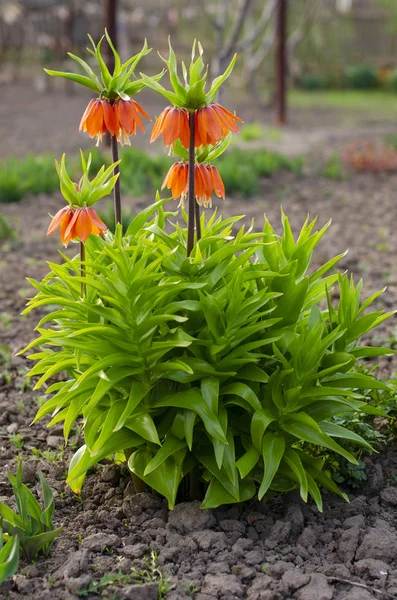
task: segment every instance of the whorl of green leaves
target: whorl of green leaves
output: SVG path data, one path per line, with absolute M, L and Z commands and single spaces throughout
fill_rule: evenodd
M 394 313 L 364 312 L 379 294 L 375 294 L 360 305 L 361 281 L 357 286 L 345 276 L 329 273 L 344 254 L 335 257 L 313 272 L 308 271 L 313 250 L 330 224 L 315 232 L 315 221 L 306 220 L 295 241 L 286 215 L 282 214 L 283 236 L 277 236 L 267 219 L 262 233 L 242 228 L 232 233 L 241 217 L 202 219 L 202 236 L 189 259 L 186 255 L 186 229 L 175 224 L 173 234 L 165 233 L 166 214 L 160 201 L 136 216 L 123 238 L 119 227 L 114 237 L 91 238 L 87 244 L 86 297 L 80 297 L 80 260 L 66 258 L 63 265 L 50 263 L 50 274 L 41 282 L 31 281 L 38 291 L 26 310 L 47 305 L 58 307 L 42 319 L 37 328 L 39 337 L 26 348 L 41 347 L 30 358 L 36 362 L 29 376 L 40 376 L 36 389 L 60 372 L 68 373 L 66 380 L 49 386 L 50 399 L 39 409 L 36 419 L 52 413 L 52 424 L 63 422 L 66 440 L 77 419 L 83 419 L 85 443 L 75 454 L 69 468 L 68 481 L 74 491 L 80 490 L 88 469 L 104 458 L 124 451 L 131 471 L 167 499 L 172 509 L 181 480 L 195 468 L 205 488 L 204 509 L 239 502 L 274 491 L 279 492 L 298 488 L 305 502 L 310 494 L 321 511 L 321 487 L 343 495 L 323 467 L 323 461 L 311 456 L 310 446 L 324 447 L 355 463 L 355 457 L 344 448 L 343 441 L 368 447 L 366 440 L 333 422 L 333 416 L 356 412 L 377 412 L 365 403 L 359 390 L 388 389 L 384 383 L 355 371 L 354 366 L 358 358 L 391 354 L 389 349 L 358 346 L 359 338 Z M 338 308 L 332 305 L 328 290 L 339 284 L 340 297 Z
M 72 181 L 66 170 L 66 155 L 63 153 L 60 163 L 55 160 L 56 168 L 60 183 L 60 191 L 67 202 L 72 206 L 93 206 L 97 201 L 111 193 L 119 176 L 119 173 L 113 174 L 116 166 L 120 164 L 120 160 L 112 164 L 105 169 L 105 165 L 101 167 L 94 179 L 90 180 L 89 175 L 92 159 L 91 153 L 89 154 L 87 162 L 82 151 L 80 149 L 80 154 L 83 174 L 78 183 L 76 184 Z
M 203 49 L 201 44 L 195 40 L 192 47 L 191 60 L 188 70 L 183 60 L 181 63 L 181 67 L 183 75 L 183 83 L 178 75 L 178 65 L 176 56 L 169 40 L 169 58 L 166 59 L 160 56 L 167 66 L 171 84 L 173 91 L 168 90 L 158 83 L 158 79 L 140 73 L 142 80 L 146 86 L 159 93 L 167 99 L 172 105 L 190 110 L 195 110 L 200 108 L 215 101 L 219 89 L 228 78 L 232 72 L 238 55 L 234 55 L 229 65 L 223 74 L 214 79 L 208 92 L 205 91 L 208 73 L 203 60 Z M 198 49 L 198 55 L 196 59 L 196 46 Z
M 147 46 L 147 41 L 145 40 L 142 50 L 137 54 L 132 57 L 125 63 L 121 63 L 120 57 L 116 50 L 108 33 L 105 28 L 105 34 L 96 45 L 90 34 L 88 35 L 92 48 L 87 48 L 87 50 L 95 59 L 99 67 L 99 77 L 94 71 L 88 63 L 79 57 L 69 52 L 68 56 L 79 64 L 79 65 L 86 74 L 82 75 L 74 73 L 64 72 L 44 69 L 47 74 L 68 79 L 92 90 L 102 97 L 112 100 L 118 97 L 127 100 L 132 96 L 139 92 L 146 86 L 142 79 L 138 79 L 131 81 L 135 69 L 141 59 L 151 51 Z M 102 42 L 106 38 L 114 57 L 114 69 L 111 74 L 102 56 L 101 49 Z M 162 77 L 163 71 L 152 78 L 156 82 Z
M 32 493 L 22 482 L 22 471 L 21 464 L 19 464 L 16 476 L 9 474 L 9 478 L 13 489 L 18 512 L 13 512 L 5 503 L 0 503 L 0 527 L 6 540 L 6 544 L 0 551 L 0 581 L 14 573 L 17 569 L 19 558 L 19 548 L 29 562 L 33 560 L 41 553 L 46 554 L 55 538 L 60 534 L 63 528 L 55 528 L 52 520 L 54 509 L 54 501 L 52 492 L 42 475 L 40 474 L 43 508 L 39 504 Z

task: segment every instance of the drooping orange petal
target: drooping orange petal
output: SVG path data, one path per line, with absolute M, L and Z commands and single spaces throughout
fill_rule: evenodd
M 174 199 L 178 198 L 182 196 L 186 189 L 188 184 L 188 167 L 187 163 L 179 163 L 180 167 L 179 168 L 177 177 L 174 184 Z
M 177 108 L 172 108 L 167 114 L 164 122 L 162 134 L 163 134 L 163 139 L 166 146 L 170 146 L 179 136 L 179 112 Z
M 92 232 L 96 235 L 100 232 L 106 231 L 108 228 L 106 225 L 100 218 L 96 212 L 92 207 L 87 207 L 86 210 L 89 216 L 94 228 L 98 230 L 98 233 L 93 231 Z
M 118 115 L 116 110 L 114 106 L 110 104 L 108 100 L 104 99 L 102 102 L 103 112 L 104 118 L 104 122 L 108 132 L 113 136 L 117 135 L 119 130 Z
M 236 121 L 243 122 L 242 120 L 234 115 L 229 111 L 223 107 L 215 104 L 214 109 L 222 126 L 226 130 L 226 134 L 229 131 L 235 132 L 235 133 L 239 131 Z
M 129 102 L 121 100 L 118 103 L 118 115 L 120 126 L 123 132 L 128 133 L 126 134 L 131 135 L 134 128 L 134 122 L 133 113 L 131 112 Z
M 56 229 L 60 226 L 61 222 L 65 219 L 70 208 L 69 206 L 68 206 L 61 209 L 56 213 L 51 222 L 49 226 L 47 231 L 47 235 L 50 235 L 55 232 Z
M 231 118 L 233 121 L 237 121 L 241 123 L 245 122 L 243 120 L 221 105 L 215 103 L 212 105 L 215 110 L 219 113 L 219 111 Z
M 160 114 L 156 120 L 153 128 L 151 137 L 150 142 L 151 143 L 157 139 L 157 138 L 162 132 L 164 125 L 165 120 L 168 113 L 171 109 L 171 107 L 166 107 Z
M 92 224 L 86 207 L 77 209 L 78 215 L 75 224 L 75 228 L 76 234 L 80 241 L 84 243 L 88 238 L 92 230 Z
M 137 102 L 133 100 L 131 100 L 131 102 L 134 106 L 137 111 L 150 121 L 151 121 L 151 118 Z
M 64 232 L 64 236 L 66 240 L 67 238 L 68 240 L 76 238 L 75 227 L 79 214 L 79 210 L 81 209 L 75 209 L 73 215 L 68 224 Z
M 86 131 L 86 120 L 92 108 L 96 101 L 95 99 L 91 99 L 86 108 L 82 116 L 79 127 L 79 131 L 83 131 L 82 130 Z
M 213 188 L 217 196 L 224 199 L 225 197 L 225 190 L 223 182 L 218 170 L 213 166 L 209 166 L 209 169 L 211 177 Z
M 200 133 L 199 124 L 199 118 L 198 116 L 199 112 L 197 111 L 196 110 L 194 120 L 195 118 L 195 146 L 196 148 L 199 147 L 204 144 L 204 142 L 201 137 Z
M 76 237 L 74 225 L 66 236 L 66 232 L 73 217 L 75 210 L 73 209 L 72 208 L 66 218 L 62 221 L 60 229 L 60 238 L 65 247 L 67 247 L 69 241 L 75 238 Z
M 172 184 L 172 181 L 175 175 L 175 171 L 177 168 L 178 163 L 174 163 L 170 168 L 167 173 L 162 184 L 161 189 L 162 191 L 166 186 L 169 190 Z
M 204 180 L 202 174 L 202 164 L 201 166 L 200 164 L 195 166 L 195 197 L 199 204 L 202 204 L 202 201 L 205 200 L 206 195 L 205 192 L 205 187 Z
M 144 134 L 144 129 L 142 119 L 140 115 L 137 110 L 132 101 L 130 101 L 129 106 L 130 104 L 130 109 L 131 115 L 135 123 Z
M 180 140 L 183 146 L 187 149 L 189 148 L 190 135 L 189 116 L 183 110 L 182 116 L 180 134 Z
M 210 199 L 212 194 L 213 188 L 212 180 L 210 170 L 208 165 L 203 165 L 202 174 L 202 175 L 204 181 L 205 189 L 205 193 L 208 200 Z
M 107 130 L 104 122 L 104 116 L 102 104 L 101 100 L 96 100 L 86 120 L 86 130 L 90 137 L 94 137 L 103 133 Z
M 204 124 L 207 134 L 215 143 L 222 138 L 222 128 L 217 114 L 211 106 L 207 106 L 202 109 L 202 120 Z M 213 145 L 212 140 L 210 143 Z

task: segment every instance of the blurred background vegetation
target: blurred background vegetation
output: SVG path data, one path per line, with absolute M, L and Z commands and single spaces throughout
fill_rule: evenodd
M 355 89 L 383 89 L 397 92 L 397 1 L 391 0 L 288 0 L 287 46 L 289 82 L 293 87 L 307 91 Z M 173 44 L 179 54 L 187 55 L 194 36 L 205 43 L 206 54 L 214 75 L 237 50 L 243 59 L 239 61 L 239 78 L 234 78 L 234 86 L 249 90 L 257 102 L 270 103 L 272 86 L 274 82 L 274 49 L 276 0 L 203 0 L 194 3 L 183 0 L 118 0 L 112 3 L 117 7 L 117 35 L 120 52 L 125 58 L 139 49 L 145 37 L 161 52 L 166 53 L 167 37 L 171 35 Z M 102 33 L 106 17 L 106 4 L 110 0 L 18 0 L 0 0 L 0 80 L 7 81 L 32 75 L 38 88 L 53 85 L 42 73 L 42 65 L 67 68 L 66 52 L 84 53 L 87 31 L 97 40 Z M 158 57 L 153 52 L 148 59 L 148 70 L 158 68 Z

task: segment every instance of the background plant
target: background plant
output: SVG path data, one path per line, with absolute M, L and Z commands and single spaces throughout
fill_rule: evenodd
M 310 493 L 321 511 L 320 486 L 343 495 L 324 468 L 324 460 L 314 456 L 304 445 L 326 448 L 356 465 L 358 460 L 338 440 L 369 448 L 367 440 L 347 427 L 333 421 L 334 415 L 377 414 L 381 411 L 367 403 L 360 390 L 388 390 L 388 385 L 354 369 L 358 359 L 392 353 L 389 349 L 358 346 L 359 338 L 394 313 L 366 312 L 380 292 L 361 303 L 362 281 L 357 286 L 345 276 L 328 273 L 343 255 L 336 256 L 313 273 L 308 273 L 312 252 L 329 226 L 315 232 L 315 221 L 306 221 L 296 240 L 284 215 L 282 237 L 276 234 L 267 220 L 261 234 L 242 228 L 232 235 L 239 217 L 223 220 L 213 215 L 207 223 L 202 216 L 202 236 L 190 259 L 185 256 L 187 229 L 176 225 L 173 234 L 164 232 L 165 219 L 172 214 L 163 212 L 160 201 L 135 217 L 123 238 L 119 228 L 113 238 L 108 232 L 106 240 L 91 238 L 87 244 L 86 297 L 79 296 L 79 261 L 65 258 L 64 265 L 50 264 L 51 271 L 42 283 L 31 281 L 39 292 L 26 310 L 49 304 L 60 308 L 44 317 L 38 327 L 39 337 L 26 348 L 42 347 L 29 357 L 37 362 L 29 375 L 40 376 L 37 389 L 58 372 L 67 371 L 68 379 L 50 386 L 47 393 L 54 394 L 39 410 L 36 419 L 52 412 L 52 425 L 63 421 L 65 440 L 77 419 L 83 418 L 85 444 L 78 450 L 70 463 L 68 481 L 74 491 L 80 491 L 86 472 L 101 459 L 123 451 L 133 474 L 166 497 L 173 508 L 182 480 L 191 495 L 202 495 L 204 508 L 246 500 L 257 494 L 261 499 L 269 490 L 281 492 L 298 487 L 304 501 Z M 337 308 L 330 302 L 329 289 L 338 283 L 340 298 Z
M 5 503 L 0 503 L 0 540 L 5 539 L 5 544 L 0 550 L 0 583 L 15 572 L 19 566 L 19 550 L 30 563 L 40 554 L 47 555 L 54 539 L 61 533 L 62 528 L 56 528 L 53 523 L 54 501 L 52 492 L 41 473 L 40 474 L 43 507 L 42 509 L 32 493 L 22 482 L 22 468 L 20 462 L 15 476 L 9 473 L 9 477 L 13 490 L 18 512 L 14 512 Z

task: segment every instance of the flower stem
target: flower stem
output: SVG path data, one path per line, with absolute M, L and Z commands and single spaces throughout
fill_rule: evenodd
M 85 246 L 83 242 L 80 242 L 80 274 L 83 279 L 85 276 L 85 265 L 83 264 L 85 261 Z M 81 282 L 81 296 L 84 297 L 86 293 L 86 286 L 84 282 Z
M 201 238 L 201 233 L 200 214 L 200 207 L 196 200 L 195 202 L 195 213 L 196 233 L 196 241 L 198 242 Z
M 117 178 L 114 188 L 114 206 L 115 220 L 116 224 L 122 222 L 121 211 L 121 205 L 120 182 L 120 177 Z M 112 161 L 116 163 L 119 159 L 118 150 L 118 144 L 116 136 L 111 136 Z M 118 174 L 121 171 L 118 164 L 114 169 L 114 175 Z
M 195 203 L 196 205 L 195 196 L 194 174 L 195 168 L 195 112 L 189 112 L 189 122 L 190 130 L 189 151 L 188 174 L 188 227 L 187 250 L 187 257 L 191 254 L 193 248 L 194 240 L 195 218 Z

